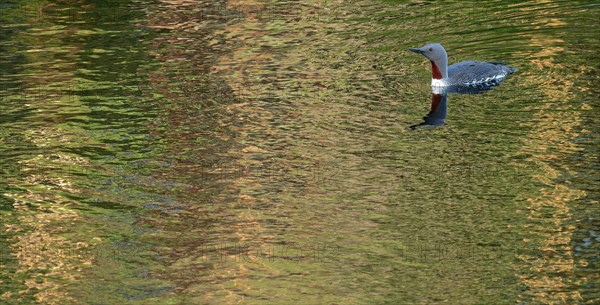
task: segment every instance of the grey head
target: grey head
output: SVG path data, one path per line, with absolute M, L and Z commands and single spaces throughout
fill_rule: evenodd
M 437 43 L 431 43 L 419 48 L 410 48 L 409 50 L 416 53 L 421 54 L 430 60 L 432 67 L 432 85 L 440 85 L 434 83 L 434 80 L 439 80 L 448 78 L 448 61 L 447 54 L 444 48 L 441 44 Z
M 446 51 L 442 45 L 438 43 L 431 43 L 419 48 L 410 48 L 409 50 L 416 53 L 421 54 L 430 60 L 437 61 L 435 62 L 442 61 L 447 61 L 447 55 Z

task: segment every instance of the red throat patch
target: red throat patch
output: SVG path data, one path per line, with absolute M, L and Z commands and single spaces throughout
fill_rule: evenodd
M 436 111 L 440 104 L 442 100 L 442 95 L 433 93 L 432 96 L 432 100 L 430 113 L 432 113 Z
M 432 75 L 433 79 L 442 79 L 442 75 L 440 70 L 439 68 L 434 61 L 430 60 L 432 67 Z

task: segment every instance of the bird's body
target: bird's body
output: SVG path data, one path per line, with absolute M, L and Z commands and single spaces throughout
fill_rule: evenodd
M 485 83 L 491 84 L 500 82 L 507 76 L 516 71 L 516 69 L 502 63 L 494 62 L 464 61 L 448 66 L 448 79 L 446 85 L 452 86 L 457 85 L 475 85 Z
M 428 44 L 421 48 L 411 48 L 410 50 L 423 55 L 430 60 L 432 67 L 432 87 L 442 88 L 442 90 L 452 92 L 469 91 L 476 88 L 486 88 L 480 91 L 484 91 L 498 84 L 509 75 L 516 71 L 516 69 L 505 64 L 496 62 L 466 61 L 461 62 L 448 66 L 448 60 L 446 51 L 441 44 L 437 43 Z M 477 92 L 461 92 L 464 93 L 479 93 Z

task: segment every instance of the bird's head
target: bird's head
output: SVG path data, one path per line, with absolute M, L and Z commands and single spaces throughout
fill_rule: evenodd
M 441 44 L 437 43 L 431 43 L 419 48 L 410 48 L 409 50 L 416 53 L 421 54 L 430 60 L 438 62 L 439 61 L 446 60 L 447 58 L 447 54 L 444 48 Z

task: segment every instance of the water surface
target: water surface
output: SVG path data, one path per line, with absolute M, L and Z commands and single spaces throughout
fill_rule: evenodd
M 3 304 L 587 304 L 599 303 L 600 214 L 598 208 L 598 67 L 600 6 L 590 1 L 444 1 L 234 1 L 216 1 L 8 2 L 0 4 L 0 239 L 0 297 Z M 468 60 L 503 61 L 520 70 L 498 87 L 479 95 L 450 95 L 444 127 L 410 130 L 430 109 L 429 62 L 405 49 L 431 42 L 443 42 L 453 62 Z

